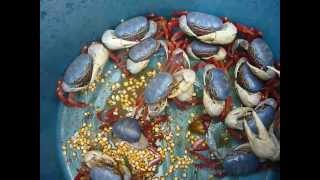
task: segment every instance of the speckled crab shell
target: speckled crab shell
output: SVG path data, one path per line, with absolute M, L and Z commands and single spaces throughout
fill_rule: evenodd
M 146 17 L 142 16 L 138 16 L 127 20 L 119 24 L 115 29 L 115 35 L 119 38 L 131 41 L 142 39 L 145 34 L 147 33 L 149 26 L 149 22 Z
M 187 49 L 187 53 L 192 57 L 195 59 L 201 59 L 206 60 L 212 58 L 213 58 L 216 60 L 224 60 L 226 56 L 226 51 L 223 47 L 215 45 L 204 43 L 200 41 L 196 40 L 193 40 L 190 45 L 188 45 Z
M 238 151 L 233 151 L 228 154 L 223 161 L 223 164 L 224 170 L 226 174 L 234 176 L 245 175 L 255 172 L 258 166 L 259 162 L 258 158 L 253 154 L 254 153 L 244 151 L 236 150 Z
M 223 25 L 223 24 L 222 20 L 218 17 L 204 13 L 198 12 L 189 12 L 186 17 L 187 19 L 187 23 L 190 28 L 195 34 L 199 35 L 203 35 L 214 32 L 221 29 Z

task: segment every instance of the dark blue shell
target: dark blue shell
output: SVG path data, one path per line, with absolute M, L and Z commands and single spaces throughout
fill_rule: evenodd
M 134 62 L 140 62 L 147 59 L 155 53 L 159 47 L 159 43 L 154 39 L 153 38 L 149 38 L 142 41 L 138 44 L 131 48 L 129 52 L 129 58 Z
M 80 87 L 88 83 L 91 79 L 93 64 L 92 57 L 87 54 L 81 54 L 68 66 L 64 74 L 63 81 L 67 84 L 72 87 Z
M 256 64 L 257 64 L 261 67 L 266 68 L 266 66 L 272 66 L 274 62 L 273 58 L 273 54 L 270 48 L 266 42 L 264 40 L 260 38 L 256 38 L 251 42 L 249 50 L 250 55 L 254 58 Z
M 109 167 L 93 167 L 90 171 L 90 179 L 93 180 L 120 180 L 122 179 L 121 175 L 117 173 L 112 169 Z
M 191 12 L 187 14 L 187 23 L 189 27 L 195 34 L 200 35 L 208 34 L 209 33 L 214 32 L 221 29 L 223 26 L 223 22 L 219 17 L 203 13 L 199 12 Z
M 142 16 L 138 16 L 125 21 L 118 25 L 115 29 L 115 35 L 119 38 L 127 40 L 135 40 L 140 39 L 145 35 L 149 28 L 149 22 L 146 17 Z
M 201 58 L 202 57 L 209 57 L 214 55 L 218 52 L 220 47 L 218 46 L 213 45 L 200 42 L 201 41 L 194 40 L 193 42 L 192 40 L 191 46 L 192 52 L 197 56 Z
M 168 95 L 169 91 L 169 88 L 173 81 L 172 75 L 168 73 L 163 72 L 156 75 L 149 83 L 146 88 L 144 92 L 144 95 L 145 103 L 149 104 L 153 104 L 158 102 Z
M 259 163 L 259 161 L 257 157 L 254 154 L 242 151 L 235 151 L 230 153 L 226 156 L 226 157 L 223 162 L 223 166 L 226 174 L 233 176 L 247 175 L 248 174 L 255 172 Z
M 230 94 L 230 85 L 229 83 L 226 75 L 222 70 L 218 69 L 212 69 L 208 71 L 206 77 L 206 82 L 207 88 L 209 91 L 210 96 L 211 96 L 218 100 L 226 100 L 227 98 Z
M 112 127 L 112 131 L 114 135 L 124 141 L 127 141 L 131 143 L 138 142 L 140 138 L 141 132 L 141 130 L 138 122 L 136 119 L 128 117 L 124 118 L 123 118 L 114 123 Z
M 249 68 L 249 66 L 245 63 L 243 63 L 240 68 L 239 68 L 237 77 L 237 81 L 241 87 L 242 87 L 248 91 L 254 93 L 261 91 L 261 90 L 263 87 L 263 83 L 253 74 Z
M 262 122 L 266 128 L 270 128 L 269 127 L 272 123 L 275 117 L 275 109 L 271 106 L 266 104 L 262 106 L 255 110 L 257 114 L 260 118 Z M 247 122 L 248 122 L 248 125 L 254 133 L 258 133 L 258 131 L 256 127 L 256 123 L 255 122 L 252 115 L 250 115 L 250 116 Z

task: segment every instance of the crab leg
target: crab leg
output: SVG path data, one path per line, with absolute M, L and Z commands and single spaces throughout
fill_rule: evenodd
M 149 149 L 156 157 L 156 159 L 155 159 L 150 162 L 149 161 L 149 166 L 153 166 L 157 164 L 162 160 L 161 155 L 153 148 L 155 147 L 148 147 L 148 151 Z
M 204 151 L 209 149 L 208 145 L 207 144 L 204 139 L 199 139 L 197 140 L 193 143 L 191 147 L 191 151 Z
M 89 105 L 83 102 L 77 102 L 75 99 L 75 94 L 73 93 L 68 93 L 68 96 L 66 97 L 64 96 L 65 92 L 63 90 L 61 84 L 62 86 L 62 82 L 63 81 L 59 80 L 57 86 L 56 93 L 60 101 L 65 105 L 70 107 L 79 108 L 84 108 L 88 106 Z
M 245 38 L 249 40 L 250 41 L 256 38 L 261 37 L 262 37 L 262 32 L 259 31 L 251 27 L 246 26 L 238 23 L 235 24 L 235 25 L 239 32 L 245 36 Z

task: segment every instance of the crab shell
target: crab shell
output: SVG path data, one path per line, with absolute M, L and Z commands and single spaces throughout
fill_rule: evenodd
M 157 74 L 153 79 L 152 78 L 144 91 L 144 100 L 147 105 L 149 110 L 150 116 L 156 115 L 162 112 L 165 108 L 167 104 L 167 100 L 166 100 L 170 90 L 170 87 L 173 82 L 173 78 L 171 74 L 164 72 Z
M 239 47 L 239 46 L 247 50 L 255 63 L 255 64 L 248 63 L 248 65 L 252 72 L 254 74 L 260 79 L 266 81 L 264 80 L 268 80 L 272 78 L 277 74 L 281 75 L 280 74 L 280 72 L 276 70 L 273 66 L 274 62 L 273 58 L 273 54 L 270 47 L 269 46 L 264 40 L 260 38 L 256 38 L 250 43 L 246 40 L 242 39 L 238 39 L 235 41 L 233 49 L 235 49 Z
M 252 115 L 252 111 L 255 111 L 258 115 L 262 121 L 262 122 L 266 128 L 269 128 L 273 121 L 275 116 L 275 110 L 277 106 L 277 104 L 275 100 L 271 98 L 269 98 L 262 101 L 253 109 L 248 107 L 239 107 L 229 112 L 225 119 L 225 123 L 229 128 L 241 130 L 244 130 L 243 123 L 246 119 L 251 130 L 255 133 L 257 133 L 257 130 L 255 122 L 253 119 Z
M 118 164 L 114 159 L 107 155 L 99 151 L 90 151 L 84 155 L 84 161 L 89 168 L 91 169 L 90 172 L 90 177 L 92 180 L 109 179 L 119 179 L 130 180 L 131 178 L 131 174 L 129 170 L 126 166 L 122 164 L 118 165 Z M 120 169 L 115 169 L 118 168 Z
M 243 63 L 247 63 L 248 65 L 247 59 L 244 57 L 242 57 L 238 62 L 236 65 L 234 73 L 235 73 L 235 88 L 239 96 L 241 101 L 245 106 L 249 107 L 253 107 L 257 105 L 260 101 L 262 96 L 262 93 L 259 91 L 255 92 L 251 92 L 240 86 L 237 81 L 239 69 Z
M 153 36 L 154 36 L 157 30 L 157 25 L 154 21 L 150 20 L 148 20 L 144 17 L 140 16 L 138 17 L 132 18 L 128 20 L 123 22 L 117 26 L 115 30 L 110 30 L 110 29 L 105 31 L 102 36 L 102 41 L 108 49 L 115 50 L 117 50 L 131 47 L 137 44 L 141 41 Z
M 196 12 L 194 13 L 191 12 L 186 15 L 181 16 L 179 19 L 179 26 L 181 30 L 185 33 L 190 36 L 195 37 L 201 41 L 210 44 L 218 44 L 223 45 L 228 44 L 234 41 L 235 38 L 237 33 L 237 28 L 232 23 L 228 22 L 222 24 L 222 21 L 217 17 L 209 15 L 202 13 L 200 14 Z M 198 30 L 199 31 L 203 33 L 199 34 L 199 32 L 195 32 L 195 26 Z M 195 19 L 193 23 L 194 24 L 190 24 L 191 19 Z M 194 16 L 192 17 L 190 18 L 190 16 Z
M 227 53 L 225 49 L 222 47 L 210 44 L 203 43 L 199 41 L 195 40 L 194 41 L 193 40 L 189 46 L 188 44 L 187 51 L 188 55 L 195 59 L 200 60 L 207 60 L 213 58 L 220 61 L 225 59 Z
M 166 57 L 168 57 L 168 49 L 166 44 L 165 41 L 160 40 L 156 40 L 152 38 L 149 38 L 142 41 L 138 44 L 132 47 L 129 51 L 129 55 L 127 61 L 127 68 L 130 73 L 135 74 L 139 73 L 141 71 L 148 66 L 150 59 L 149 59 L 153 54 L 157 52 L 160 46 L 160 45 L 164 48 L 166 53 Z
M 94 82 L 96 78 L 102 71 L 109 57 L 109 53 L 108 50 L 100 43 L 94 42 L 89 46 L 87 54 L 82 54 L 75 59 L 67 68 L 64 75 L 64 80 L 62 84 L 62 87 L 65 92 L 77 92 L 83 89 L 84 89 L 90 84 Z M 72 85 L 70 84 L 79 84 L 77 85 Z
M 126 142 L 138 149 L 142 149 L 146 148 L 148 144 L 146 139 L 142 133 L 138 122 L 137 119 L 128 117 L 124 117 L 126 118 L 123 118 L 114 123 L 112 127 L 112 132 L 115 138 L 114 140 L 117 141 L 121 140 Z
M 237 176 L 246 175 L 254 172 L 257 170 L 259 162 L 259 159 L 253 153 L 241 150 L 234 150 L 227 154 L 223 162 L 224 172 L 225 170 L 226 174 L 233 176 Z
M 218 116 L 221 114 L 224 108 L 225 104 L 225 100 L 227 96 L 229 93 L 229 86 L 226 86 L 226 89 L 222 89 L 222 91 L 218 91 L 217 94 L 218 92 L 217 96 L 211 96 L 209 91 L 208 93 L 207 90 L 206 85 L 207 87 L 206 76 L 209 70 L 215 70 L 216 67 L 214 65 L 210 64 L 209 64 L 204 67 L 203 80 L 204 84 L 203 93 L 203 103 L 206 111 L 211 117 Z M 219 84 L 222 85 L 226 83 L 228 83 L 223 81 L 221 83 L 219 80 Z

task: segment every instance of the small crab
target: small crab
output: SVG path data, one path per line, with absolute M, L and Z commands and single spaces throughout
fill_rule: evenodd
M 150 20 L 143 16 L 139 16 L 127 20 L 119 24 L 115 29 L 116 30 L 106 30 L 103 34 L 102 38 L 102 42 L 105 44 L 108 49 L 115 50 L 129 48 L 137 44 L 141 41 L 155 35 L 157 31 L 157 25 L 154 21 Z
M 142 134 L 138 120 L 134 118 L 126 117 L 124 118 L 122 118 L 115 122 L 112 126 L 112 132 L 114 136 L 113 140 L 116 141 L 123 141 L 128 143 L 134 147 L 138 149 L 143 149 L 147 147 L 148 146 L 148 142 L 145 136 Z
M 169 98 L 173 98 L 177 97 L 178 100 L 183 102 L 186 101 L 191 101 L 194 91 L 194 86 L 193 86 L 196 80 L 196 75 L 194 71 L 190 69 L 190 62 L 188 57 L 183 50 L 178 48 L 173 52 L 173 56 L 178 56 L 178 58 L 182 58 L 186 62 L 188 67 L 182 69 L 178 71 L 173 74 L 173 78 L 174 82 L 173 81 L 174 87 L 171 91 L 168 97 Z M 179 54 L 183 54 L 181 55 L 179 57 Z
M 160 49 L 160 44 L 164 49 L 165 50 L 167 59 L 168 59 L 168 49 L 166 44 L 165 41 L 160 40 L 156 40 L 152 38 L 149 38 L 142 41 L 138 44 L 132 47 L 129 51 L 127 62 L 127 68 L 130 73 L 135 74 L 139 73 L 142 70 L 147 66 L 150 60 L 149 58 Z
M 280 160 L 280 143 L 274 133 L 274 124 L 271 124 L 269 131 L 266 128 L 263 123 L 261 119 L 255 111 L 253 111 L 253 118 L 255 122 L 258 132 L 257 134 L 253 132 L 249 126 L 247 121 L 244 121 L 244 127 L 249 143 L 245 145 L 252 147 L 251 148 L 252 150 L 259 158 L 264 159 L 268 159 L 272 161 L 276 161 Z
M 223 47 L 204 43 L 197 40 L 195 40 L 191 42 L 187 48 L 187 52 L 189 56 L 193 57 L 195 59 L 200 60 L 207 60 L 212 59 L 220 61 L 225 59 L 227 53 L 225 49 Z
M 240 47 L 249 52 L 251 58 L 249 60 L 248 65 L 253 74 L 255 74 L 259 79 L 263 80 L 267 80 L 272 79 L 277 73 L 279 77 L 280 75 L 280 71 L 275 68 L 274 65 L 273 53 L 272 53 L 271 49 L 265 41 L 261 38 L 255 38 L 249 43 L 247 40 L 243 39 L 236 39 L 234 43 L 232 49 L 234 51 Z
M 191 99 L 193 92 L 193 84 L 195 81 L 195 75 L 194 71 L 184 68 L 184 64 L 187 63 L 190 68 L 189 60 L 188 57 L 182 49 L 176 49 L 172 54 L 163 70 L 159 73 L 152 79 L 150 81 L 145 90 L 143 95 L 144 99 L 139 98 L 138 101 L 144 101 L 145 104 L 147 104 L 148 110 L 150 116 L 156 116 L 160 114 L 165 108 L 167 104 L 167 98 L 172 98 L 176 97 L 183 101 L 187 101 Z
M 248 107 L 240 107 L 235 109 L 228 113 L 227 117 L 225 119 L 225 123 L 228 127 L 233 129 L 242 130 L 244 129 L 243 124 L 244 121 L 247 121 L 249 126 L 252 131 L 252 132 L 257 133 L 256 123 L 255 122 L 253 118 L 252 111 L 252 109 Z M 268 98 L 260 102 L 254 109 L 254 110 L 257 114 L 262 122 L 266 128 L 269 128 L 275 119 L 276 110 L 277 106 L 277 102 L 272 98 Z
M 130 180 L 132 176 L 128 167 L 123 164 L 121 164 L 116 161 L 111 157 L 99 151 L 90 151 L 84 155 L 84 161 L 86 165 L 90 170 L 89 176 L 91 180 L 102 180 L 106 179 L 123 180 Z
M 196 38 L 203 42 L 211 44 L 217 44 L 224 45 L 233 42 L 236 37 L 237 33 L 237 29 L 235 25 L 230 22 L 227 22 L 223 23 L 223 22 L 219 17 L 199 12 L 185 12 L 180 16 L 179 21 L 179 26 L 182 31 L 188 35 Z
M 262 95 L 261 91 L 263 88 L 263 82 L 258 79 L 252 72 L 249 67 L 248 63 L 247 58 L 243 57 L 237 62 L 235 69 L 234 74 L 235 72 L 235 88 L 239 96 L 241 101 L 245 106 L 249 107 L 253 107 L 257 105 L 260 101 L 262 97 Z
M 203 102 L 206 112 L 211 116 L 218 116 L 222 113 L 225 108 L 225 104 L 228 97 L 230 100 L 230 88 L 231 90 L 227 76 L 223 70 L 216 68 L 213 64 L 209 64 L 204 67 L 203 80 L 204 84 L 203 93 Z M 228 105 L 231 106 L 231 104 Z
M 91 84 L 95 81 L 97 76 L 102 72 L 103 68 L 109 57 L 109 52 L 102 44 L 97 42 L 93 42 L 86 50 L 86 53 L 82 53 L 75 59 L 73 61 L 67 68 L 64 73 L 63 80 L 59 80 L 56 92 L 59 99 L 61 101 L 67 106 L 81 108 L 87 107 L 87 104 L 82 102 L 78 102 L 74 99 L 75 93 L 87 88 Z M 65 97 L 65 93 L 68 93 L 68 98 Z

